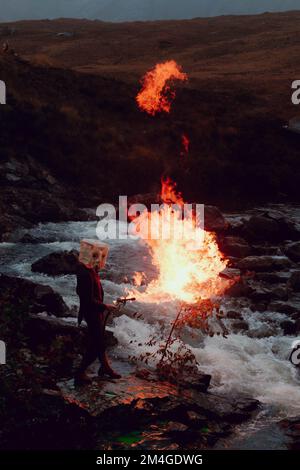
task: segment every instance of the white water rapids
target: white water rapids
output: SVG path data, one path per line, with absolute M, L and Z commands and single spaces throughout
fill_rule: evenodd
M 300 415 L 300 379 L 299 372 L 288 360 L 294 337 L 284 336 L 279 324 L 281 320 L 287 319 L 286 315 L 274 312 L 253 312 L 237 299 L 228 300 L 224 301 L 224 309 L 241 311 L 243 317 L 249 324 L 249 331 L 238 334 L 231 333 L 226 340 L 222 336 L 204 337 L 198 333 L 193 337 L 186 331 L 183 338 L 191 347 L 199 362 L 201 371 L 212 375 L 211 389 L 214 393 L 235 396 L 246 395 L 258 399 L 275 419 L 288 416 Z M 8 243 L 0 244 L 1 273 L 22 277 L 51 286 L 62 295 L 68 306 L 78 305 L 78 299 L 75 292 L 75 276 L 50 277 L 40 274 L 31 272 L 31 264 L 39 258 L 55 251 L 78 249 L 80 238 L 95 238 L 96 222 L 42 223 L 28 232 L 41 241 L 36 244 Z M 138 356 L 146 349 L 144 344 L 152 337 L 165 338 L 171 323 L 175 317 L 178 305 L 171 303 L 162 305 L 146 303 L 136 303 L 129 306 L 121 316 L 114 319 L 112 329 L 119 342 L 116 353 L 125 360 L 130 355 Z M 128 288 L 132 288 L 130 281 L 135 271 L 145 272 L 150 280 L 155 274 L 147 248 L 139 242 L 132 240 L 109 241 L 110 249 L 107 272 L 102 280 L 106 296 L 105 301 L 110 302 L 124 293 Z M 273 332 L 267 337 L 260 338 L 254 333 L 267 328 Z M 142 312 L 143 319 L 136 319 L 129 315 L 136 311 Z

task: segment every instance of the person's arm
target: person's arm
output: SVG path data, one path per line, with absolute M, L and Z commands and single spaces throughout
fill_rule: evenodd
M 77 291 L 80 298 L 84 299 L 84 303 L 85 303 L 100 312 L 104 312 L 107 308 L 105 304 L 98 300 L 94 298 L 93 293 L 93 289 L 92 280 L 90 274 L 86 271 L 82 271 L 78 274 Z

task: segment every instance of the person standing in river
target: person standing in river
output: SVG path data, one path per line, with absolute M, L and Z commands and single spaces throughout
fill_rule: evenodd
M 105 327 L 107 315 L 117 308 L 113 305 L 107 305 L 103 303 L 104 299 L 104 293 L 99 276 L 99 270 L 104 268 L 108 252 L 108 246 L 97 241 L 91 240 L 82 240 L 80 250 L 79 262 L 77 270 L 77 287 L 76 291 L 80 300 L 80 305 L 78 321 L 79 326 L 83 319 L 86 321 L 88 330 L 87 347 L 80 366 L 75 375 L 75 384 L 80 385 L 89 383 L 92 381 L 86 373 L 87 368 L 98 358 L 101 364 L 98 373 L 99 376 L 108 376 L 114 379 L 122 377 L 114 371 L 109 364 L 106 353 L 105 340 Z

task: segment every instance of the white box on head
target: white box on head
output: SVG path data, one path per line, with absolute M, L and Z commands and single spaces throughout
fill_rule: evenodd
M 95 262 L 98 261 L 99 269 L 103 269 L 105 266 L 109 250 L 109 246 L 106 244 L 97 240 L 85 239 L 80 242 L 80 248 L 79 261 L 85 265 L 90 268 L 95 266 Z

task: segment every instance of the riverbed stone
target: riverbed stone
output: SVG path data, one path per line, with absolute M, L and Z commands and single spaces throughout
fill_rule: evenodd
M 283 270 L 287 269 L 292 265 L 289 259 L 283 256 L 250 256 L 241 260 L 237 263 L 237 267 L 242 270 L 256 271 L 259 272 L 259 271 L 263 272 Z
M 251 252 L 251 248 L 247 241 L 240 237 L 230 236 L 226 237 L 225 237 L 219 243 L 221 251 L 225 254 L 232 257 L 241 258 L 247 257 Z
M 287 320 L 280 322 L 280 327 L 281 327 L 285 335 L 289 336 L 290 335 L 295 335 L 297 332 L 297 327 L 296 323 L 288 320 Z
M 285 252 L 288 257 L 293 261 L 296 262 L 300 262 L 300 241 L 293 243 L 286 246 L 285 248 Z
M 293 272 L 289 280 L 289 286 L 293 291 L 300 292 L 300 271 L 296 271 L 294 272 Z
M 54 252 L 49 254 L 33 263 L 31 268 L 33 272 L 37 272 L 46 274 L 52 276 L 56 276 L 70 274 L 72 275 L 75 274 L 79 263 L 78 258 L 79 253 L 75 249 L 70 251 L 66 251 Z
M 61 317 L 68 316 L 70 312 L 68 307 L 60 295 L 54 291 L 50 286 L 40 284 L 24 279 L 0 274 L 0 296 L 7 296 L 12 304 L 18 303 L 21 298 L 24 304 L 28 305 L 28 309 L 32 312 L 36 313 L 45 311 L 56 316 Z

